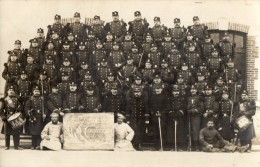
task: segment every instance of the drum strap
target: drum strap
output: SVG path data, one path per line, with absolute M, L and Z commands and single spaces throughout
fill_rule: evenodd
M 8 104 L 11 108 L 15 108 L 15 105 L 12 99 L 8 96 L 7 95 L 6 100 Z

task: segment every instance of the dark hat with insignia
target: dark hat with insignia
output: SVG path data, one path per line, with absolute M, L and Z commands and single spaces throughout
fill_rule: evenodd
M 175 91 L 179 91 L 178 85 L 174 84 L 172 87 L 172 90 Z
M 202 73 L 198 72 L 197 75 L 198 76 L 203 76 Z
M 138 48 L 136 44 L 134 44 L 133 46 L 132 44 L 132 49 L 137 49 Z
M 158 46 L 154 43 L 152 43 L 151 48 L 156 47 Z
M 94 20 L 100 20 L 100 16 L 95 15 L 94 18 Z
M 114 73 L 113 72 L 109 72 L 108 74 L 108 78 L 109 77 L 113 76 L 114 78 Z
M 81 65 L 85 65 L 89 63 L 85 60 L 83 60 L 82 62 L 81 60 Z
M 141 76 L 137 75 L 135 75 L 134 79 L 137 80 L 141 80 L 142 79 Z
M 154 77 L 154 79 L 157 79 L 162 77 L 158 74 L 155 74 Z
M 108 30 L 107 35 L 111 35 L 113 34 L 109 31 Z
M 90 71 L 88 69 L 85 74 L 85 76 L 91 76 Z
M 228 90 L 227 89 L 223 89 L 222 94 L 229 94 Z
M 69 83 L 70 86 L 76 86 L 78 85 L 74 82 Z
M 212 51 L 212 54 L 214 52 L 218 52 L 218 50 L 214 47 Z
M 32 90 L 35 91 L 36 90 L 40 90 L 39 86 L 37 85 L 35 86 L 34 86 Z
M 51 56 L 50 54 L 46 56 L 46 60 L 53 60 L 52 54 Z
M 74 35 L 71 31 L 70 33 L 69 31 L 68 36 L 74 36 Z
M 88 35 L 94 35 L 94 32 L 91 30 L 89 30 L 88 33 Z
M 158 16 L 154 17 L 154 21 L 160 21 L 160 17 L 156 17 Z
M 103 57 L 101 60 L 101 62 L 106 62 L 106 58 Z
M 167 30 L 167 32 L 165 36 L 166 37 L 171 37 L 171 36 Z
M 149 34 L 148 32 L 146 35 L 147 38 L 147 36 L 151 36 L 150 32 Z
M 37 38 L 35 38 L 29 41 L 32 43 L 38 43 L 38 39 Z
M 54 18 L 55 19 L 59 20 L 60 18 L 61 20 L 61 16 L 57 14 L 56 14 Z
M 13 51 L 8 51 L 7 53 L 11 56 L 17 56 L 17 53 Z
M 62 44 L 65 45 L 69 45 L 68 41 L 66 41 Z
M 27 75 L 27 72 L 24 70 L 22 70 L 21 73 L 22 76 L 24 74 Z
M 64 62 L 68 62 L 69 61 L 70 63 L 70 59 L 66 57 L 65 57 L 63 61 Z
M 15 91 L 15 87 L 12 85 L 11 85 L 7 87 L 7 90 L 10 90 L 11 89 Z
M 205 90 L 212 90 L 212 87 L 211 87 L 207 85 L 205 88 Z
M 241 94 L 241 95 L 244 94 L 248 95 L 248 91 L 247 90 L 243 90 Z
M 51 84 L 51 88 L 54 89 L 59 89 L 58 85 L 56 83 L 52 83 L 54 84 Z
M 118 16 L 119 15 L 118 11 L 114 11 L 113 13 L 112 11 L 112 16 Z
M 175 18 L 174 21 L 174 23 L 180 23 L 180 19 L 179 18 Z
M 140 16 L 141 14 L 141 12 L 139 11 L 135 11 L 134 14 L 134 16 Z
M 46 70 L 42 70 L 41 72 L 40 70 L 40 75 L 47 75 L 47 71 Z
M 68 72 L 63 72 L 62 71 L 61 76 L 69 76 Z
M 132 60 L 134 58 L 130 55 L 128 55 L 127 58 L 127 60 Z
M 49 44 L 50 43 L 54 44 L 53 40 L 49 40 L 48 43 Z
M 81 41 L 79 44 L 79 46 L 85 46 L 85 43 Z
M 74 15 L 74 17 L 80 17 L 80 13 L 76 12 Z
M 113 47 L 115 45 L 119 46 L 119 43 L 115 41 L 113 44 Z
M 44 33 L 44 30 L 41 28 L 40 27 L 37 31 L 37 33 Z
M 206 34 L 208 35 L 205 35 L 205 39 L 210 39 L 210 35 Z
M 31 57 L 34 58 L 32 54 L 28 53 L 27 56 L 27 57 Z
M 199 17 L 198 16 L 194 16 L 193 19 L 193 21 L 195 21 L 199 20 Z
M 227 63 L 234 63 L 234 62 L 232 58 L 229 58 Z
M 96 45 L 99 44 L 103 45 L 104 44 L 100 41 L 102 40 L 97 40 Z
M 118 88 L 117 84 L 113 84 L 115 85 L 112 85 L 111 89 L 118 90 Z
M 167 64 L 168 62 L 167 63 L 166 59 L 162 59 L 161 62 L 161 64 Z
M 180 78 L 184 78 L 183 75 L 179 74 L 181 75 L 178 75 L 178 80 Z
M 148 58 L 146 61 L 146 63 L 151 63 L 151 60 Z
M 16 44 L 21 44 L 21 41 L 20 40 L 16 40 L 15 43 Z
M 196 86 L 195 85 L 191 85 L 190 90 L 194 89 L 197 90 Z
M 154 87 L 154 89 L 162 89 L 163 88 L 162 85 L 158 84 L 157 83 Z
M 187 36 L 192 36 L 191 32 L 187 32 Z
M 185 63 L 183 63 L 182 66 L 189 66 Z

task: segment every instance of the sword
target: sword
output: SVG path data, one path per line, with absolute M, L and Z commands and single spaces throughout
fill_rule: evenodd
M 177 152 L 177 122 L 178 121 L 174 120 L 175 130 L 175 137 L 174 135 L 175 139 L 175 152 Z
M 157 111 L 158 119 L 159 129 L 160 139 L 161 151 L 163 151 L 163 145 L 162 142 L 163 144 L 162 138 L 161 125 L 160 118 L 159 113 L 160 115 L 159 111 Z

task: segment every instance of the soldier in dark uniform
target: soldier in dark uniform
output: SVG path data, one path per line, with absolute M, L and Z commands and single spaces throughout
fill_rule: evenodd
M 194 84 L 197 89 L 197 94 L 201 96 L 202 98 L 204 95 L 204 89 L 207 85 L 208 87 L 208 84 L 206 80 L 205 81 L 205 76 L 201 73 L 198 72 L 196 75 L 197 77 L 197 82 Z
M 81 112 L 83 108 L 81 107 L 80 100 L 82 98 L 80 93 L 78 93 L 77 88 L 77 84 L 73 82 L 72 81 L 69 85 L 70 92 L 69 93 L 65 95 L 63 102 L 63 108 L 65 113 L 71 113 L 69 112 L 74 113 Z
M 51 40 L 52 41 L 54 45 L 54 48 L 59 54 L 62 48 L 62 44 L 63 38 L 60 37 L 58 33 L 59 32 L 53 31 L 52 30 L 52 34 L 49 40 Z
M 39 47 L 39 49 L 40 47 L 42 54 L 45 49 L 46 41 L 44 34 L 44 30 L 42 28 L 38 28 L 40 29 L 37 29 L 37 37 L 36 37 L 38 41 Z
M 183 59 L 181 54 L 175 45 L 173 45 L 170 51 L 167 56 L 168 64 L 169 62 L 169 66 L 172 70 L 175 67 L 177 67 L 177 69 L 180 69 L 182 64 L 183 64 Z
M 102 106 L 102 111 L 105 112 L 110 112 L 114 113 L 114 121 L 116 121 L 117 112 L 118 113 L 122 111 L 125 111 L 126 104 L 126 100 L 121 91 L 120 91 L 118 86 L 114 85 L 113 85 L 110 90 L 110 91 L 104 98 L 104 100 Z
M 55 66 L 53 59 L 51 55 L 49 55 L 48 57 L 47 55 L 45 62 L 42 67 L 42 69 L 46 71 L 47 75 L 47 76 L 50 80 L 50 83 L 57 83 L 58 78 L 57 74 L 58 74 L 57 70 L 59 69 Z
M 112 87 L 117 87 L 118 90 L 120 86 L 118 80 L 116 80 L 116 77 L 114 72 L 110 71 L 108 74 L 106 81 L 103 85 L 101 94 L 103 95 L 101 96 L 105 96 L 111 92 Z
M 198 67 L 198 71 L 196 72 L 203 74 L 201 75 L 205 76 L 205 81 L 209 83 L 209 80 L 211 75 L 208 69 L 208 66 L 206 62 L 202 62 L 202 64 Z
M 85 91 L 85 95 L 79 100 L 82 102 L 80 102 L 83 108 L 84 108 L 83 112 L 88 113 L 96 113 L 101 111 L 101 104 L 99 99 L 100 98 L 95 95 L 96 94 L 95 91 L 94 93 L 95 89 L 92 85 L 89 85 Z
M 219 110 L 218 112 L 219 107 L 219 103 L 217 102 L 215 98 L 212 94 L 212 88 L 208 86 L 206 86 L 205 90 L 204 105 L 204 109 L 202 115 L 203 113 L 202 122 L 202 128 L 204 128 L 206 126 L 207 122 L 209 119 L 214 120 L 217 126 L 217 121 L 219 114 Z
M 93 52 L 96 48 L 97 39 L 96 39 L 94 34 L 91 30 L 87 32 L 89 33 L 88 34 L 85 40 L 85 43 L 87 51 L 89 55 L 93 53 Z
M 133 77 L 137 69 L 136 68 L 133 64 L 133 57 L 131 56 L 127 56 L 127 61 L 125 62 L 127 62 L 125 66 L 124 65 L 120 71 L 121 75 L 122 73 L 122 78 L 124 81 L 129 80 L 130 80 L 132 84 L 133 78 Z
M 32 39 L 28 42 L 31 42 L 31 45 L 28 52 L 30 53 L 28 54 L 31 54 L 34 58 L 35 63 L 39 65 L 43 62 L 43 58 L 42 49 L 40 45 L 39 46 L 39 42 L 37 38 L 33 38 L 35 39 Z
M 69 76 L 69 80 L 74 81 L 75 79 L 75 73 L 73 65 L 72 65 L 70 60 L 67 58 L 65 58 L 63 62 L 63 65 L 61 65 L 59 73 L 59 75 L 63 72 L 67 72 Z
M 142 52 L 144 55 L 145 59 L 146 59 L 151 49 L 151 46 L 153 42 L 153 39 L 150 33 L 147 33 L 145 37 L 143 38 L 145 38 L 143 43 L 142 46 Z
M 112 68 L 110 69 L 116 72 L 126 64 L 126 61 L 122 51 L 119 48 L 119 44 L 116 42 L 114 42 L 113 47 L 113 52 L 112 50 L 109 56 L 107 61 L 108 63 L 109 68 Z
M 188 119 L 190 126 L 190 134 L 189 134 L 192 140 L 192 145 L 194 150 L 195 149 L 197 152 L 199 149 L 199 134 L 201 127 L 201 116 L 204 110 L 203 100 L 202 102 L 200 96 L 197 95 L 197 90 L 195 86 L 193 84 L 190 89 L 191 95 L 192 96 L 188 97 L 187 111 L 189 115 L 189 119 Z
M 226 61 L 230 58 L 232 58 L 233 60 L 235 52 L 235 48 L 236 44 L 231 42 L 229 36 L 228 32 L 225 32 L 223 39 L 217 44 L 218 49 L 220 50 L 221 56 L 224 59 L 222 60 L 226 60 Z
M 24 109 L 25 111 L 29 117 L 29 127 L 30 133 L 32 136 L 32 144 L 31 148 L 32 150 L 36 149 L 39 150 L 40 148 L 41 136 L 41 132 L 44 126 L 44 121 L 46 117 L 46 104 L 44 101 L 43 97 L 41 96 L 40 89 L 38 86 L 35 86 L 32 91 L 33 93 L 31 97 L 27 100 Z
M 1 98 L 0 101 L 0 116 L 3 122 L 1 133 L 5 135 L 5 150 L 9 150 L 10 146 L 10 135 L 13 135 L 14 148 L 17 150 L 21 150 L 24 148 L 19 147 L 20 134 L 22 131 L 22 127 L 20 128 L 14 129 L 12 128 L 10 123 L 7 120 L 10 116 L 17 112 L 23 112 L 22 107 L 19 101 L 19 96 L 16 95 L 15 88 L 11 85 L 9 85 L 7 89 L 7 96 L 4 97 L 6 98 Z
M 154 42 L 154 44 L 155 42 L 158 47 L 160 51 L 162 44 L 161 46 L 164 36 L 166 35 L 167 31 L 167 27 L 166 27 L 163 25 L 161 25 L 160 17 L 154 17 L 154 26 L 150 29 L 150 33 L 152 36 Z
M 168 115 L 167 128 L 168 126 L 167 133 L 167 143 L 171 145 L 174 145 L 175 143 L 174 138 L 175 140 L 175 136 L 173 135 L 177 134 L 176 135 L 177 146 L 178 150 L 183 150 L 185 146 L 185 137 L 184 133 L 185 127 L 185 121 L 187 109 L 186 100 L 186 96 L 180 93 L 180 89 L 177 88 L 179 87 L 173 87 L 171 95 L 169 99 L 170 99 L 170 106 Z M 178 123 L 176 124 L 175 124 L 175 120 Z M 175 131 L 175 127 L 176 125 L 176 133 Z
M 185 28 L 180 26 L 181 22 L 179 18 L 175 18 L 174 21 L 174 28 L 170 28 L 169 31 L 170 34 L 172 38 L 172 40 L 176 46 L 177 48 L 181 53 L 183 56 L 183 42 L 185 41 L 186 37 L 186 30 Z
M 197 49 L 195 48 L 196 46 L 192 44 L 189 45 L 189 50 L 187 54 L 185 55 L 186 59 L 186 62 L 193 75 L 194 75 L 194 74 L 197 70 L 197 69 L 200 65 L 202 62 L 201 58 L 198 52 L 194 49 Z
M 230 142 L 232 141 L 230 140 L 234 138 L 234 127 L 232 123 L 235 121 L 231 117 L 236 114 L 232 113 L 233 111 L 234 113 L 233 102 L 230 100 L 228 92 L 225 89 L 222 93 L 222 96 L 220 101 L 219 102 L 219 112 L 220 110 L 219 116 L 219 120 L 217 128 L 222 137 L 226 140 Z
M 90 73 L 92 77 L 93 75 L 94 77 L 93 73 L 90 68 L 88 63 L 86 62 L 88 61 L 81 61 L 80 64 L 80 66 L 77 71 L 79 73 L 76 75 L 76 79 L 79 84 L 84 78 L 86 73 Z
M 95 15 L 94 18 L 93 23 L 90 28 L 94 34 L 96 38 L 97 38 L 101 41 L 104 42 L 105 36 L 105 32 L 103 24 L 101 23 L 100 16 Z
M 207 32 L 208 27 L 200 23 L 199 17 L 198 16 L 194 16 L 193 19 L 193 21 L 194 25 L 188 27 L 188 31 L 191 32 L 191 33 L 196 41 L 198 41 L 199 46 L 201 47 L 206 35 L 208 35 L 208 30 Z
M 69 78 L 69 74 L 66 72 L 62 72 L 61 75 L 61 82 L 59 83 L 58 84 L 59 89 L 61 94 L 63 95 L 61 96 L 64 96 L 70 92 L 69 85 L 69 84 L 71 81 Z
M 127 32 L 125 36 L 123 41 L 121 43 L 123 53 L 126 59 L 126 55 L 130 53 L 133 45 L 135 45 L 135 43 L 132 38 L 132 34 L 129 32 Z
M 27 50 L 21 49 L 21 42 L 20 40 L 16 40 L 14 44 L 14 46 L 13 53 L 14 51 L 17 55 L 18 59 L 18 61 L 21 65 L 23 68 L 26 64 L 26 55 L 28 51 L 29 50 L 25 49 Z M 9 58 L 8 61 L 10 58 L 9 56 Z
M 136 11 L 134 12 L 135 20 L 132 21 L 127 24 L 129 24 L 129 28 L 128 31 L 132 33 L 134 41 L 138 47 L 140 50 L 141 48 L 143 43 L 144 35 L 148 32 L 148 28 L 149 24 L 144 17 L 144 19 L 142 19 L 141 13 L 140 11 Z
M 59 119 L 62 123 L 63 119 L 62 119 L 64 115 L 63 108 L 63 97 L 58 86 L 59 85 L 53 84 L 52 83 L 51 90 L 52 90 L 50 94 L 48 96 L 46 100 L 47 106 L 47 110 L 48 108 L 49 113 L 54 113 L 52 112 L 59 114 Z
M 214 85 L 214 83 L 215 83 L 218 76 L 223 72 L 224 68 L 224 63 L 223 65 L 222 60 L 219 56 L 219 55 L 218 51 L 214 48 L 212 51 L 211 55 L 208 59 L 208 63 L 207 61 L 208 66 L 208 70 L 210 73 L 209 83 L 210 85 Z
M 203 61 L 207 61 L 210 56 L 211 58 L 211 54 L 214 49 L 214 46 L 213 41 L 210 37 L 209 35 L 206 35 L 203 43 L 202 44 L 202 59 Z
M 55 47 L 53 41 L 51 40 L 49 40 L 47 44 L 47 48 L 45 49 L 43 57 L 43 62 L 41 63 L 45 63 L 46 60 L 48 56 L 51 56 L 53 61 L 54 61 L 55 66 L 56 66 L 58 69 L 60 64 L 58 63 L 60 62 L 58 53 L 56 49 L 53 47 Z
M 84 75 L 84 77 L 82 81 L 80 82 L 80 86 L 79 90 L 83 92 L 86 92 L 87 91 L 89 86 L 93 87 L 95 91 L 94 93 L 96 93 L 93 95 L 98 96 L 99 96 L 99 88 L 96 83 L 92 77 L 92 76 L 88 70 Z
M 54 17 L 54 21 L 53 25 L 49 25 L 47 26 L 48 30 L 47 35 L 47 40 L 49 40 L 53 34 L 53 32 L 56 32 L 62 40 L 65 36 L 65 29 L 64 25 L 61 24 L 61 16 L 56 14 Z
M 142 144 L 145 131 L 145 124 L 149 123 L 149 117 L 148 98 L 148 93 L 139 88 L 135 88 L 129 95 L 128 93 L 126 108 L 126 115 L 127 123 L 128 121 L 135 132 L 134 142 L 134 146 L 139 150 L 142 150 Z
M 36 85 L 38 85 L 42 95 L 45 97 L 49 96 L 48 95 L 51 91 L 50 83 L 50 79 L 47 75 L 47 71 L 43 70 L 42 70 L 39 75 L 38 81 L 37 79 L 36 81 Z
M 140 69 L 144 68 L 145 58 L 143 55 L 143 53 L 139 53 L 139 49 L 138 49 L 137 45 L 133 45 L 131 49 L 131 53 L 129 54 L 127 54 L 133 58 L 133 64 L 136 68 Z
M 153 75 L 155 70 L 152 68 L 151 60 L 149 59 L 148 58 L 145 64 L 145 67 L 142 71 L 142 75 L 144 83 L 146 84 L 150 84 L 153 80 Z
M 199 45 L 198 44 L 198 43 L 194 38 L 191 33 L 192 32 L 187 32 L 186 39 L 183 44 L 183 51 L 184 55 L 188 53 L 189 51 L 189 47 L 190 45 L 194 45 L 195 46 L 195 50 L 197 51 L 200 56 L 201 54 L 201 49 Z M 184 59 L 187 57 L 183 56 Z
M 28 79 L 33 82 L 34 82 L 38 79 L 39 75 L 40 67 L 39 65 L 35 63 L 33 55 L 29 54 L 27 54 L 27 65 L 25 66 L 25 70 L 28 76 Z
M 153 68 L 159 68 L 159 67 L 161 63 L 161 58 L 162 58 L 161 54 L 158 49 L 158 47 L 155 43 L 151 45 L 151 50 L 148 55 L 148 57 L 151 61 Z
M 103 87 L 102 86 L 105 82 L 107 78 L 110 71 L 111 71 L 109 67 L 108 68 L 106 58 L 102 58 L 100 65 L 98 67 L 96 75 L 97 75 L 96 77 L 99 87 Z
M 189 88 L 189 84 L 188 86 L 184 81 L 184 79 L 182 75 L 178 75 L 176 81 L 177 82 L 173 85 L 171 86 L 175 89 L 178 89 L 181 96 L 185 96 L 189 93 L 187 92 Z
M 181 69 L 178 73 L 178 75 L 182 75 L 183 79 L 184 79 L 184 83 L 187 85 L 190 85 L 195 83 L 195 80 L 191 72 L 191 71 L 186 63 L 183 63 L 181 67 Z
M 71 62 L 74 67 L 76 66 L 76 57 L 74 53 L 74 50 L 71 49 L 69 44 L 68 41 L 66 41 L 63 43 L 63 47 L 61 51 L 61 62 L 63 62 L 66 58 Z
M 159 69 L 161 78 L 162 78 L 162 81 L 168 84 L 173 84 L 175 79 L 174 73 L 173 72 L 168 66 L 168 61 L 164 59 L 162 59 L 161 64 L 161 68 Z
M 92 69 L 92 70 L 96 72 L 99 64 L 100 64 L 103 58 L 106 58 L 106 51 L 103 47 L 103 45 L 101 41 L 99 39 L 96 43 L 96 48 L 95 48 L 90 56 L 89 62 L 90 62 Z
M 78 46 L 78 48 L 75 53 L 77 58 L 76 57 L 77 61 L 75 61 L 79 64 L 81 64 L 83 61 L 87 63 L 91 62 L 89 60 L 90 56 L 88 50 L 87 52 L 86 46 L 84 42 L 80 42 Z
M 69 28 L 69 32 L 72 32 L 77 42 L 82 41 L 83 41 L 85 36 L 86 36 L 86 30 L 88 27 L 84 24 L 80 22 L 80 13 L 76 12 L 74 15 L 74 23 L 72 23 L 70 24 L 68 30 Z
M 68 43 L 70 45 L 70 49 L 74 54 L 77 48 L 78 50 L 78 45 L 79 41 L 77 41 L 77 40 L 72 32 L 68 33 L 68 34 L 66 39 L 65 39 Z
M 109 31 L 106 35 L 106 40 L 104 44 L 104 47 L 106 51 L 107 55 L 107 58 L 109 56 L 113 48 L 113 43 L 114 43 L 113 39 L 114 41 L 113 36 Z
M 2 76 L 6 81 L 5 87 L 5 91 L 4 92 L 6 96 L 7 88 L 8 86 L 12 84 L 16 83 L 17 79 L 18 79 L 22 68 L 20 63 L 18 62 L 18 58 L 16 53 L 12 51 L 10 52 L 9 53 L 10 57 L 10 61 L 8 61 L 8 62 L 4 64 L 4 68 L 5 66 L 3 73 L 2 71 Z
M 162 141 L 164 142 L 163 145 L 165 144 L 166 135 L 167 125 L 167 108 L 165 107 L 167 103 L 167 99 L 165 94 L 163 92 L 162 94 L 163 88 L 159 86 L 158 86 L 154 88 L 155 92 L 152 96 L 149 96 L 149 98 L 150 114 L 152 117 L 152 121 L 154 136 L 154 140 L 155 148 L 158 149 L 160 148 L 159 126 L 159 124 L 158 120 L 159 118 L 161 123 Z
M 111 32 L 111 33 L 114 37 L 116 41 L 116 42 L 120 42 L 123 41 L 124 37 L 125 33 L 126 35 L 127 30 L 126 28 L 127 24 L 122 20 L 120 22 L 119 17 L 119 15 L 117 11 L 113 11 L 115 12 L 112 12 L 112 15 L 113 21 L 106 24 L 105 28 L 106 32 Z
M 214 86 L 213 94 L 218 102 L 219 101 L 221 100 L 223 91 L 228 91 L 225 89 L 227 89 L 225 81 L 223 77 L 221 76 L 219 76 L 216 81 L 215 85 Z
M 255 136 L 255 132 L 254 128 L 253 121 L 252 117 L 255 115 L 256 109 L 256 105 L 254 100 L 248 98 L 248 92 L 245 90 L 244 90 L 241 95 L 241 98 L 242 100 L 239 106 L 239 109 L 238 118 L 243 115 L 247 117 L 252 123 L 253 124 L 250 124 L 248 128 L 243 131 L 240 131 L 238 135 L 238 138 L 239 136 L 241 146 L 245 146 L 245 145 L 249 144 L 249 152 L 250 152 L 252 145 L 252 140 Z
M 173 41 L 172 43 L 172 38 L 169 33 L 168 31 L 167 33 L 164 37 L 164 41 L 162 43 L 162 47 L 160 51 L 162 53 L 162 57 L 164 58 L 168 57 L 167 56 L 170 52 L 172 47 L 175 45 Z

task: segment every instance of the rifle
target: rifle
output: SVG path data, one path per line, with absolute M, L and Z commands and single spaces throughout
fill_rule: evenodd
M 159 111 L 157 111 L 158 119 L 159 128 L 160 140 L 161 151 L 163 151 L 163 144 L 162 137 L 161 126 L 160 115 Z
M 236 98 L 236 87 L 237 83 L 235 81 L 234 88 L 235 88 L 234 93 L 232 104 L 231 108 L 230 119 L 230 123 L 232 121 L 233 113 L 234 106 L 234 102 Z
M 175 145 L 175 152 L 177 152 L 177 120 L 174 120 L 175 132 L 174 140 L 175 139 L 174 141 Z
M 227 87 L 227 92 L 228 90 L 228 81 L 227 70 L 227 66 L 225 72 L 226 83 Z
M 191 151 L 191 121 L 190 112 L 188 116 L 189 122 L 188 126 L 189 134 L 189 140 L 188 147 L 188 151 Z
M 41 105 L 42 111 L 42 116 L 43 122 L 45 120 L 44 116 L 45 118 L 44 114 L 45 116 L 44 111 L 44 92 L 43 83 L 43 79 L 41 79 L 41 84 L 42 98 L 42 105 L 41 103 L 42 107 Z

